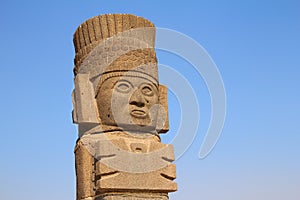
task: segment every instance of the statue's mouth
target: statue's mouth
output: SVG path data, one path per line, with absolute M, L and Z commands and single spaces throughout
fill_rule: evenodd
M 135 110 L 132 110 L 130 114 L 134 117 L 139 118 L 146 118 L 147 114 L 145 111 L 141 110 L 133 109 Z

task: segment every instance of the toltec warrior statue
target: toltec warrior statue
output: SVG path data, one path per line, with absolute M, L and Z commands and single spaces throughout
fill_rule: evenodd
M 79 137 L 75 149 L 76 172 L 77 182 L 77 200 L 140 200 L 144 199 L 167 200 L 169 192 L 177 191 L 177 184 L 173 181 L 176 177 L 176 171 L 174 161 L 174 151 L 172 146 L 161 143 L 159 134 L 165 133 L 169 130 L 168 123 L 167 88 L 159 84 L 156 54 L 154 50 L 155 28 L 151 22 L 143 18 L 127 14 L 108 14 L 91 18 L 78 27 L 74 35 L 75 57 L 74 79 L 75 87 L 73 94 L 73 121 L 78 125 Z

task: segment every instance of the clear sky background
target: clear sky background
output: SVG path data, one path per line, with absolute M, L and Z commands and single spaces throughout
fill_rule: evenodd
M 268 200 L 300 200 L 300 194 L 300 102 L 300 0 L 279 0 L 245 1 L 231 0 L 225 1 L 181 0 L 140 0 L 74 0 L 70 1 L 2 0 L 0 4 L 0 59 L 1 114 L 0 177 L 0 199 L 60 200 L 75 199 L 75 177 L 73 149 L 77 138 L 77 127 L 71 123 L 71 94 L 73 87 L 73 66 L 74 50 L 72 42 L 73 34 L 78 26 L 89 18 L 100 14 L 113 13 L 129 13 L 144 17 L 154 22 L 156 26 L 175 30 L 188 35 L 204 47 L 217 65 L 224 82 L 227 98 L 227 116 L 222 134 L 217 144 L 209 156 L 202 160 L 198 158 L 199 150 L 209 124 L 211 107 L 209 94 L 202 78 L 193 71 L 191 66 L 179 57 L 158 50 L 158 61 L 175 69 L 189 81 L 197 96 L 201 115 L 199 129 L 193 143 L 184 154 L 176 161 L 179 191 L 169 196 L 171 200 L 193 199 L 220 200 Z M 170 117 L 171 129 L 168 135 L 161 137 L 165 143 L 173 140 L 180 125 L 180 103 L 189 100 L 177 98 L 176 93 L 170 93 Z M 186 90 L 178 85 L 174 90 Z M 189 117 L 186 121 L 193 123 L 193 119 Z M 160 74 L 163 83 L 165 74 Z

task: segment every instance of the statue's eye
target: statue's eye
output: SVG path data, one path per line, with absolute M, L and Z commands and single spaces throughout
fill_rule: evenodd
M 142 92 L 144 95 L 151 96 L 154 94 L 153 89 L 151 86 L 145 85 L 147 86 L 143 86 L 142 88 Z
M 131 85 L 127 82 L 125 81 L 121 81 L 117 83 L 116 86 L 116 90 L 123 93 L 127 93 L 131 91 Z

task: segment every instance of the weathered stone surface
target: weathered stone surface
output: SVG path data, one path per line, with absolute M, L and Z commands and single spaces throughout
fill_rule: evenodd
M 138 135 L 127 133 L 115 132 L 113 133 L 107 133 L 84 136 L 80 139 L 77 145 L 77 149 L 84 149 L 85 155 L 89 157 L 93 155 L 95 159 L 94 161 L 93 168 L 83 169 L 86 170 L 93 170 L 89 173 L 95 175 L 94 183 L 98 193 L 103 193 L 109 191 L 117 191 L 122 190 L 133 191 L 137 190 L 153 192 L 171 192 L 177 190 L 177 185 L 173 181 L 176 177 L 176 172 L 175 165 L 171 163 L 174 159 L 173 147 L 170 145 L 162 144 L 156 136 L 150 135 Z
M 144 199 L 153 200 L 167 200 L 169 199 L 167 194 L 165 193 L 128 193 L 125 192 L 121 193 L 116 193 L 110 194 L 110 193 L 103 195 L 101 195 L 95 198 L 95 200 L 146 200 Z
M 77 200 L 80 200 L 88 197 L 92 197 L 96 195 L 95 188 L 95 180 L 94 165 L 95 163 L 93 155 L 92 156 L 86 147 L 79 141 L 76 146 L 75 149 L 75 165 L 76 169 L 77 185 Z
M 169 192 L 177 191 L 177 184 L 173 181 L 176 177 L 176 168 L 174 164 L 174 151 L 172 145 L 162 144 L 158 134 L 167 132 L 169 128 L 167 94 L 167 87 L 159 84 L 156 54 L 154 50 L 155 28 L 151 22 L 143 18 L 132 15 L 122 14 L 109 14 L 98 16 L 88 20 L 78 27 L 74 35 L 74 43 L 76 55 L 74 60 L 75 88 L 72 95 L 74 109 L 73 114 L 73 121 L 78 124 L 79 136 L 75 149 L 75 153 L 77 184 L 77 200 L 118 200 L 122 199 L 135 200 L 147 199 L 156 200 L 167 200 Z
M 94 99 L 94 104 L 92 103 L 93 101 L 92 101 L 95 97 L 94 91 L 92 87 L 91 83 L 89 80 L 89 75 L 87 74 L 80 74 L 78 75 L 77 75 L 74 82 L 75 82 L 75 87 L 76 89 L 73 96 L 74 100 L 73 101 L 75 105 L 73 106 L 77 109 L 73 111 L 76 113 L 74 118 L 73 119 L 75 123 L 79 124 L 84 123 L 99 124 L 98 113 L 96 109 L 95 110 L 95 105 L 96 101 Z
M 168 95 L 168 91 L 167 87 L 163 85 L 159 85 L 159 102 L 161 106 L 161 107 L 158 111 L 158 117 L 156 127 L 157 132 L 160 133 L 165 133 L 169 131 L 169 124 L 168 107 L 168 101 L 167 97 Z
M 174 165 L 170 165 L 162 169 L 147 173 L 136 173 L 118 172 L 112 169 L 105 169 L 110 172 L 106 174 L 99 174 L 103 177 L 97 181 L 96 186 L 98 192 L 103 193 L 110 191 L 118 191 L 122 190 L 129 191 L 133 191 L 140 190 L 146 192 L 146 191 L 151 192 L 173 192 L 177 190 L 177 185 L 173 181 L 175 178 L 175 173 L 176 173 Z M 102 167 L 99 171 L 105 167 L 106 168 L 108 167 L 100 162 L 98 167 L 102 165 Z

